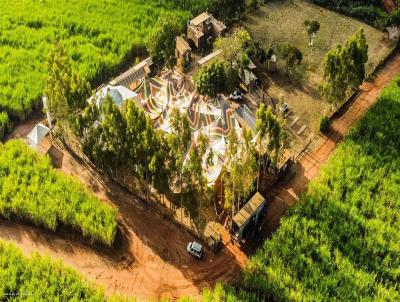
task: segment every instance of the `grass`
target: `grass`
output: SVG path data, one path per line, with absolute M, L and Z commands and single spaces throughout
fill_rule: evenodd
M 30 149 L 23 141 L 11 140 L 4 145 L 0 144 L 0 215 L 8 219 L 16 218 L 26 221 L 53 231 L 60 227 L 68 227 L 79 232 L 93 242 L 99 242 L 105 245 L 111 246 L 115 238 L 117 227 L 117 209 L 99 200 L 85 190 L 79 182 L 72 178 L 57 172 L 51 167 L 50 158 L 37 155 L 35 151 Z
M 62 264 L 61 261 L 52 261 L 49 257 L 36 254 L 25 257 L 17 247 L 10 243 L 0 241 L 0 301 L 63 301 L 122 302 L 135 301 L 132 299 L 127 299 L 117 296 L 113 296 L 106 298 L 102 289 L 95 286 L 83 278 L 76 272 Z
M 293 44 L 303 52 L 303 58 L 304 78 L 299 81 L 289 81 L 285 73 L 284 62 L 278 62 L 279 72 L 274 75 L 266 77 L 264 73 L 260 76 L 264 81 L 268 81 L 268 91 L 271 96 L 280 99 L 284 99 L 297 116 L 315 133 L 318 131 L 320 118 L 330 111 L 330 107 L 319 97 L 318 88 L 323 76 L 323 61 L 325 54 L 339 43 L 343 43 L 361 27 L 364 29 L 369 47 L 369 60 L 366 68 L 368 73 L 372 72 L 377 65 L 389 54 L 394 45 L 385 41 L 384 34 L 372 27 L 350 18 L 301 0 L 293 0 L 291 1 L 271 1 L 264 5 L 257 11 L 249 15 L 243 23 L 245 27 L 249 32 L 252 38 L 266 46 L 270 44 L 277 46 L 287 42 Z M 307 32 L 303 24 L 305 20 L 316 20 L 321 23 L 321 28 L 317 35 L 313 49 L 308 45 L 309 39 Z
M 24 0 L 14 1 L 0 0 L 0 112 L 6 112 L 11 120 L 24 119 L 30 114 L 32 110 L 39 107 L 45 78 L 44 62 L 47 55 L 54 42 L 58 42 L 65 46 L 69 54 L 78 67 L 80 74 L 94 84 L 99 83 L 107 79 L 118 71 L 122 64 L 133 63 L 135 56 L 144 55 L 146 39 L 160 15 L 165 11 L 173 11 L 176 17 L 181 20 L 189 18 L 191 12 L 180 9 L 180 5 L 173 1 L 153 1 L 135 0 L 128 1 L 84 0 L 79 1 L 53 0 L 40 1 Z

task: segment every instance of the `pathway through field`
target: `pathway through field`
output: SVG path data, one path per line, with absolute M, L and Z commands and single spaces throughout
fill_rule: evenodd
M 62 161 L 61 171 L 79 177 L 98 197 L 119 207 L 120 211 L 120 221 L 125 239 L 118 249 L 111 251 L 91 248 L 79 239 L 68 239 L 64 236 L 43 231 L 38 228 L 0 220 L 0 238 L 12 240 L 27 253 L 34 251 L 48 254 L 52 257 L 60 259 L 86 276 L 104 286 L 108 294 L 116 292 L 122 294 L 136 296 L 140 299 L 165 297 L 174 298 L 184 295 L 197 296 L 203 287 L 211 286 L 220 280 L 225 280 L 237 277 L 248 257 L 235 246 L 229 243 L 217 256 L 208 250 L 204 261 L 197 261 L 188 256 L 185 251 L 186 245 L 193 237 L 169 220 L 154 212 L 153 208 L 137 199 L 131 194 L 112 182 L 105 180 L 89 167 L 65 152 Z M 332 130 L 327 137 L 321 137 L 319 146 L 312 151 L 304 153 L 299 162 L 297 174 L 286 183 L 275 188 L 274 197 L 270 202 L 263 229 L 265 236 L 269 236 L 279 225 L 280 218 L 288 208 L 296 202 L 300 193 L 304 191 L 309 181 L 316 176 L 321 165 L 326 162 L 329 156 L 353 124 L 363 116 L 370 106 L 374 104 L 382 89 L 395 75 L 400 73 L 400 53 L 397 53 L 384 67 L 373 82 L 362 85 L 363 92 L 332 123 Z M 25 137 L 30 128 L 19 125 L 9 137 Z

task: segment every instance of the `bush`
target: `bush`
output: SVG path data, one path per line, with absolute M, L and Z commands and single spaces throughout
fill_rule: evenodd
M 8 116 L 6 112 L 0 112 L 0 139 L 2 139 L 7 133 L 9 129 L 10 124 Z
M 82 185 L 75 180 L 62 174 L 56 172 L 51 166 L 49 158 L 38 156 L 35 151 L 28 148 L 24 142 L 16 140 L 12 140 L 0 145 L 0 215 L 6 218 L 17 217 L 56 232 L 58 226 L 67 226 L 79 232 L 89 239 L 111 246 L 114 242 L 117 226 L 117 210 L 99 200 L 85 191 Z
M 320 129 L 321 133 L 325 133 L 324 134 L 328 132 L 330 124 L 329 119 L 327 116 L 323 116 L 321 119 L 320 124 Z
M 62 265 L 60 261 L 53 262 L 47 257 L 41 257 L 37 253 L 28 258 L 24 257 L 19 249 L 17 249 L 14 245 L 0 241 L 0 297 L 3 297 L 2 301 L 18 300 L 21 301 L 106 301 L 105 297 L 102 291 L 96 289 L 72 270 Z
M 327 8 L 360 20 L 379 29 L 383 29 L 386 25 L 388 21 L 388 16 L 382 7 L 381 1 L 371 0 L 366 0 L 362 1 L 356 0 L 345 0 L 347 1 L 339 0 L 308 0 L 313 3 Z

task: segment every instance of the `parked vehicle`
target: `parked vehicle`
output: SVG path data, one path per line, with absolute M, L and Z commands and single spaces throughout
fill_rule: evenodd
M 203 255 L 203 247 L 200 243 L 194 242 L 189 242 L 187 246 L 187 253 L 192 256 L 198 259 L 202 259 Z
M 241 91 L 239 90 L 235 90 L 234 92 L 230 94 L 230 99 L 235 100 L 235 101 L 242 100 L 242 98 L 243 96 Z
M 285 114 L 286 113 L 288 112 L 289 108 L 288 104 L 285 102 L 284 102 L 282 106 L 280 108 L 281 113 Z

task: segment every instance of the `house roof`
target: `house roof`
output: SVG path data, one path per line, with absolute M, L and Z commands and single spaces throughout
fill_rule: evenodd
M 189 45 L 185 39 L 180 36 L 177 36 L 176 39 L 176 47 L 178 51 L 180 54 L 184 54 L 186 51 L 190 51 L 191 49 Z
M 239 229 L 245 225 L 246 225 L 248 221 L 252 218 L 253 214 L 264 204 L 265 200 L 265 198 L 258 192 L 257 192 L 234 217 L 233 220 Z
M 131 84 L 137 80 L 141 79 L 150 73 L 150 67 L 153 63 L 152 58 L 150 57 L 136 65 L 113 80 L 109 83 L 113 86 L 121 86 L 121 85 L 129 88 L 130 84 Z
M 36 125 L 27 136 L 31 143 L 35 145 L 39 145 L 42 140 L 50 131 L 50 129 L 44 125 L 40 123 Z
M 197 61 L 197 63 L 201 66 L 205 64 L 216 57 L 223 51 L 220 50 L 216 50 L 218 51 L 215 51 L 208 55 L 209 56 L 204 57 Z
M 215 19 L 213 20 L 213 24 L 215 28 L 218 32 L 222 32 L 223 31 L 227 28 L 225 24 L 222 22 Z
M 204 12 L 202 13 L 190 21 L 191 24 L 195 26 L 197 26 L 204 22 L 209 18 L 212 16 L 206 12 Z

